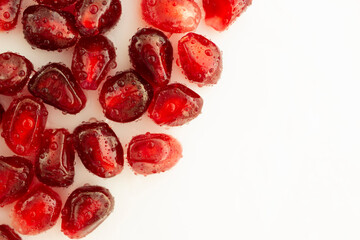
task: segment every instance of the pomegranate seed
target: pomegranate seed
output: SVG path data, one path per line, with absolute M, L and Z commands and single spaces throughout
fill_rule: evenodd
M 26 84 L 33 70 L 33 66 L 31 62 L 23 56 L 9 52 L 4 53 L 0 54 L 0 94 L 7 95 L 14 95 L 22 90 Z
M 150 103 L 153 96 L 153 90 L 150 84 L 146 81 L 134 71 L 128 71 L 120 73 L 109 79 L 104 83 L 102 90 L 100 94 L 100 102 L 104 110 L 106 117 L 114 121 L 123 123 L 133 121 L 139 118 L 147 109 Z
M 28 86 L 29 91 L 35 96 L 41 98 L 44 102 L 53 106 L 61 110 L 66 113 L 75 114 L 79 112 L 85 107 L 86 103 L 86 98 L 81 88 L 76 81 L 70 69 L 63 65 L 58 63 L 50 63 L 39 70 L 31 79 Z
M 157 124 L 162 125 L 164 124 L 170 126 L 180 126 L 192 120 L 197 117 L 200 113 L 203 105 L 203 101 L 201 97 L 196 93 L 190 89 L 183 85 L 179 84 L 171 84 L 161 89 L 156 93 L 152 102 L 149 107 L 149 115 Z
M 73 239 L 83 238 L 84 237 L 96 229 L 110 214 L 113 210 L 114 206 L 114 199 L 109 190 L 100 186 L 84 186 L 75 190 L 68 198 L 62 211 L 62 232 L 70 238 Z
M 212 84 L 216 84 L 220 77 L 222 69 L 222 64 L 221 53 L 217 46 L 214 43 L 202 36 L 194 33 L 189 33 L 180 40 L 178 46 L 179 57 L 182 69 L 183 69 L 185 74 L 190 81 L 196 82 L 201 85 Z
M 201 11 L 197 3 L 193 0 L 142 0 L 142 12 L 144 20 L 151 25 L 164 31 L 174 33 L 182 33 L 191 31 L 195 30 L 198 26 L 201 19 Z
M 11 228 L 7 225 L 0 225 L 0 239 L 5 240 L 21 240 L 21 237 Z
M 79 0 L 75 6 L 75 10 L 76 22 L 78 28 L 81 35 L 86 36 L 93 36 L 98 34 L 102 34 L 114 27 L 120 18 L 122 9 L 121 4 L 119 0 Z
M 135 172 L 139 174 L 146 175 L 164 172 L 172 168 L 179 160 L 182 156 L 182 148 L 180 144 L 177 140 L 170 136 L 165 134 L 152 134 L 148 133 L 143 135 L 139 135 L 133 138 L 130 143 L 127 151 L 127 155 L 128 161 L 130 165 Z
M 74 150 L 70 136 L 70 133 L 65 129 L 58 129 L 52 130 L 46 130 L 43 135 L 42 140 L 40 151 L 35 163 L 35 171 L 37 176 L 40 181 L 50 186 L 59 187 L 65 187 L 69 186 L 73 183 L 74 179 L 74 161 L 75 155 Z
M 218 31 L 223 31 L 227 29 L 236 19 L 236 18 L 240 16 L 252 2 L 252 0 L 203 0 L 203 6 L 206 14 L 205 18 L 206 24 Z
M 47 5 L 56 9 L 59 9 L 67 7 L 76 2 L 76 0 L 37 0 L 35 1 L 39 4 Z
M 78 38 L 78 33 L 75 27 L 75 20 L 73 16 L 69 13 L 64 11 L 56 10 L 46 6 L 40 5 L 35 5 L 27 8 L 24 12 L 22 20 L 23 26 L 23 30 L 25 38 L 32 46 L 42 49 L 47 50 L 55 50 L 64 49 L 73 46 L 77 42 Z
M 21 0 L 4 0 L 0 1 L 0 32 L 3 31 L 7 31 L 12 30 L 16 26 L 19 13 L 20 10 Z
M 12 157 L 0 157 L 0 207 L 2 207 L 13 202 L 17 200 L 21 197 L 27 192 L 32 181 L 33 180 L 34 172 L 32 164 L 30 161 L 21 157 L 14 156 Z
M 45 128 L 48 113 L 43 103 L 33 97 L 29 97 L 25 96 L 27 97 L 22 97 L 13 101 L 7 111 L 5 112 L 3 122 L 3 131 L 2 135 L 10 149 L 14 152 L 19 155 L 29 155 L 36 154 L 39 149 L 41 139 L 41 135 Z
M 60 196 L 54 191 L 48 187 L 44 185 L 37 185 L 36 187 L 20 199 L 15 205 L 13 209 L 12 215 L 13 219 L 13 225 L 16 230 L 21 234 L 26 235 L 35 235 L 45 231 L 49 229 L 55 225 L 61 211 L 62 202 Z
M 97 35 L 99 36 L 81 38 L 75 48 L 72 63 L 72 70 L 74 74 L 75 78 L 79 83 L 83 89 L 96 90 L 101 82 L 105 79 L 111 68 L 114 67 L 116 55 L 115 49 L 112 42 L 108 39 L 101 35 Z
M 132 64 L 138 73 L 145 79 L 156 87 L 161 86 L 168 84 L 171 76 L 172 69 L 173 53 L 173 49 L 171 44 L 168 38 L 162 32 L 155 29 L 149 28 L 145 28 L 138 31 L 132 38 L 131 43 L 129 49 L 129 53 Z
M 74 138 L 75 148 L 80 158 L 84 165 L 89 171 L 98 176 L 104 178 L 109 178 L 118 174 L 122 171 L 124 163 L 123 152 L 122 146 L 114 132 L 107 123 L 101 122 L 95 122 L 91 123 L 85 123 L 77 127 L 74 131 Z

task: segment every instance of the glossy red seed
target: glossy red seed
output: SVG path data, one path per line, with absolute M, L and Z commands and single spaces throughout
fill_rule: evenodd
M 16 26 L 19 13 L 20 10 L 21 0 L 4 0 L 0 1 L 0 32 L 3 31 L 7 31 L 12 30 Z
M 150 84 L 146 81 L 134 71 L 127 71 L 118 74 L 109 79 L 105 82 L 101 91 L 99 99 L 104 111 L 106 117 L 114 121 L 123 123 L 133 121 L 139 118 L 147 109 L 153 96 L 153 90 Z
M 0 225 L 0 239 L 3 240 L 21 240 L 21 237 L 16 233 L 15 232 L 12 228 L 7 225 Z
M 35 1 L 39 4 L 47 5 L 56 9 L 59 9 L 64 8 L 71 5 L 72 4 L 76 2 L 76 0 L 37 0 Z
M 76 5 L 75 8 L 76 23 L 80 33 L 84 36 L 92 36 L 104 33 L 114 27 L 119 20 L 122 12 L 121 4 L 119 0 L 79 0 Z
M 205 18 L 206 24 L 218 31 L 223 31 L 227 29 L 236 19 L 236 18 L 240 16 L 252 2 L 252 0 L 203 0 L 203 5 L 205 12 Z
M 218 47 L 212 42 L 206 38 L 200 35 L 193 33 L 189 33 L 180 40 L 178 44 L 178 50 L 180 62 L 182 68 L 185 74 L 190 81 L 195 82 L 201 85 L 216 84 L 220 77 L 222 69 L 222 62 L 221 53 Z
M 34 172 L 32 164 L 30 161 L 21 157 L 14 156 L 12 157 L 0 157 L 0 208 L 17 200 L 27 192 L 32 181 L 33 180 Z
M 41 146 L 40 151 L 36 159 L 35 166 L 35 172 L 38 179 L 43 183 L 50 186 L 57 187 L 65 187 L 69 186 L 73 183 L 74 179 L 74 162 L 75 154 L 73 146 L 71 139 L 70 134 L 66 129 L 50 129 L 45 131 L 42 138 L 42 142 Z
M 179 84 L 171 84 L 161 89 L 156 93 L 152 102 L 149 107 L 149 115 L 157 124 L 161 125 L 176 126 L 180 126 L 192 120 L 197 117 L 200 113 L 203 105 L 203 101 L 201 97 L 196 93 L 190 89 L 183 85 Z
M 35 235 L 45 231 L 49 229 L 55 225 L 61 211 L 62 203 L 60 196 L 54 191 L 48 187 L 42 184 L 36 186 L 36 187 L 20 199 L 15 205 L 12 212 L 13 224 L 14 229 L 18 231 L 20 234 L 27 235 Z
M 0 94 L 7 95 L 14 95 L 22 90 L 26 84 L 33 70 L 33 66 L 31 62 L 23 56 L 11 52 L 8 52 L 0 54 Z
M 96 90 L 102 81 L 105 79 L 111 68 L 115 66 L 116 52 L 113 43 L 108 39 L 101 35 L 93 37 L 85 37 L 81 38 L 77 45 L 76 45 L 72 61 L 72 70 L 76 79 L 83 89 L 92 90 Z
M 110 214 L 113 210 L 114 206 L 114 199 L 109 190 L 99 186 L 84 186 L 75 190 L 68 198 L 62 211 L 62 223 L 61 227 L 63 233 L 72 239 L 78 239 L 84 237 L 96 229 Z
M 169 83 L 171 75 L 172 69 L 173 53 L 173 49 L 171 44 L 169 40 L 162 32 L 155 29 L 149 28 L 145 28 L 138 31 L 132 38 L 131 43 L 129 47 L 129 53 L 132 64 L 138 73 L 146 80 L 151 83 L 154 87 L 163 86 Z
M 85 107 L 86 103 L 86 98 L 84 92 L 76 81 L 70 69 L 63 65 L 59 63 L 50 63 L 39 70 L 31 79 L 28 86 L 30 93 L 37 97 L 41 98 L 44 102 L 57 108 L 61 110 L 66 113 L 75 114 L 79 112 Z
M 75 27 L 75 20 L 73 16 L 69 13 L 64 11 L 58 10 L 53 9 L 49 7 L 41 5 L 37 5 L 28 7 L 24 12 L 22 20 L 23 26 L 23 30 L 25 38 L 32 46 L 42 49 L 47 50 L 55 50 L 64 49 L 73 46 L 77 41 L 79 35 Z
M 193 0 L 142 0 L 142 12 L 144 20 L 151 25 L 162 30 L 167 32 L 178 33 L 182 33 L 192 31 L 196 29 L 201 19 L 201 11 L 197 3 Z
M 2 135 L 10 149 L 14 152 L 19 155 L 31 155 L 36 154 L 40 147 L 41 135 L 45 128 L 48 113 L 43 103 L 37 99 L 32 97 L 25 96 L 14 100 L 10 105 L 4 115 L 3 124 L 3 131 Z
M 123 150 L 122 146 L 114 132 L 107 123 L 101 122 L 94 122 L 92 123 L 85 123 L 77 127 L 73 132 L 75 148 L 80 158 L 84 165 L 89 171 L 98 176 L 104 178 L 109 178 L 118 174 L 122 171 L 124 163 Z
M 177 140 L 170 136 L 165 134 L 152 134 L 148 133 L 143 135 L 139 135 L 133 138 L 129 144 L 127 152 L 127 157 L 128 161 L 134 172 L 139 174 L 146 175 L 164 172 L 172 168 L 179 160 L 182 156 L 182 148 L 180 144 Z

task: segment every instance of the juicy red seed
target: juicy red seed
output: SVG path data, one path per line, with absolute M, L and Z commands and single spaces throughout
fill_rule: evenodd
M 192 120 L 197 117 L 200 113 L 203 105 L 203 101 L 201 97 L 196 93 L 190 89 L 183 85 L 179 84 L 171 84 L 161 89 L 156 93 L 152 102 L 149 107 L 149 115 L 157 124 L 161 125 L 176 126 L 180 126 Z
M 203 0 L 203 5 L 205 12 L 205 18 L 206 24 L 218 31 L 223 31 L 227 29 L 236 19 L 236 18 L 240 16 L 252 2 L 252 0 Z
M 178 46 L 179 57 L 182 69 L 189 80 L 195 82 L 199 83 L 201 85 L 212 84 L 216 84 L 220 77 L 222 69 L 222 62 L 221 53 L 217 46 L 214 43 L 202 36 L 194 33 L 189 33 L 180 40 Z
M 76 2 L 76 0 L 36 0 L 36 2 L 40 4 L 47 5 L 56 9 L 59 9 L 64 8 Z
M 122 9 L 121 4 L 119 0 L 79 0 L 76 5 L 75 8 L 76 23 L 78 28 L 81 35 L 86 36 L 93 36 L 98 34 L 102 34 L 114 27 L 120 18 Z
M 143 135 L 139 135 L 133 138 L 130 143 L 127 151 L 127 155 L 128 161 L 130 165 L 135 172 L 139 174 L 146 175 L 157 173 L 164 172 L 172 168 L 179 160 L 182 156 L 182 148 L 180 144 L 177 140 L 170 136 L 165 134 L 152 134 L 148 133 Z
M 38 151 L 40 146 L 41 136 L 45 128 L 48 113 L 43 103 L 37 99 L 33 97 L 26 96 L 14 100 L 4 115 L 3 124 L 3 131 L 2 136 L 9 147 L 12 151 L 19 155 L 29 155 L 36 154 Z
M 33 180 L 34 172 L 32 164 L 30 161 L 21 157 L 14 156 L 12 157 L 0 157 L 0 207 L 2 207 L 13 202 L 17 200 L 21 197 L 27 192 L 32 181 Z
M 153 87 L 162 86 L 168 84 L 171 76 L 172 69 L 173 53 L 173 49 L 171 44 L 169 40 L 162 32 L 155 29 L 149 28 L 145 28 L 138 31 L 132 38 L 131 43 L 129 47 L 129 53 L 132 64 L 136 70 L 143 78 L 149 82 L 155 86 Z
M 75 154 L 71 139 L 70 134 L 66 129 L 58 129 L 52 130 L 46 130 L 43 135 L 42 140 L 41 148 L 35 163 L 35 172 L 39 180 L 47 185 L 57 187 L 65 187 L 69 186 L 73 183 L 74 179 L 74 162 Z
M 79 112 L 85 107 L 86 103 L 86 99 L 85 95 L 83 91 L 76 81 L 70 69 L 63 65 L 58 63 L 50 63 L 39 70 L 31 79 L 28 86 L 29 91 L 35 96 L 41 98 L 44 102 L 57 108 L 61 110 L 66 113 L 75 114 Z
M 0 225 L 0 239 L 5 240 L 21 240 L 21 237 L 11 228 L 7 225 Z
M 114 206 L 114 199 L 109 190 L 99 186 L 84 186 L 75 190 L 68 198 L 62 211 L 62 223 L 61 227 L 64 234 L 73 239 L 83 238 L 97 228 L 110 214 L 113 210 Z
M 106 117 L 114 121 L 123 123 L 133 121 L 137 119 L 145 113 L 150 103 L 153 96 L 153 90 L 150 84 L 146 81 L 134 71 L 128 71 L 120 73 L 109 79 L 105 82 L 101 91 L 99 99 L 104 111 Z
M 79 35 L 75 27 L 75 20 L 73 16 L 69 13 L 64 11 L 56 10 L 46 6 L 41 5 L 37 5 L 28 7 L 24 12 L 22 20 L 23 26 L 23 30 L 25 38 L 32 46 L 42 49 L 47 50 L 55 50 L 64 49 L 73 46 L 77 42 Z
M 116 54 L 114 46 L 112 42 L 108 39 L 101 35 L 91 37 L 85 37 L 81 38 L 77 45 L 76 45 L 72 61 L 72 70 L 76 79 L 83 89 L 96 90 L 100 84 L 106 77 L 110 70 L 115 67 L 115 62 Z
M 3 31 L 7 31 L 12 30 L 16 26 L 19 13 L 20 10 L 21 0 L 4 0 L 0 1 L 0 32 Z
M 142 0 L 142 12 L 144 20 L 151 25 L 162 30 L 167 32 L 178 33 L 182 33 L 191 31 L 195 30 L 198 26 L 201 19 L 201 11 L 197 3 L 193 0 Z
M 44 185 L 37 185 L 36 187 L 20 199 L 15 205 L 13 209 L 12 215 L 13 219 L 13 225 L 16 230 L 21 234 L 26 235 L 35 235 L 45 231 L 49 229 L 55 225 L 61 211 L 62 202 L 60 196 L 54 191 L 48 187 Z
M 0 54 L 0 94 L 9 95 L 9 96 L 14 95 L 22 90 L 26 84 L 33 70 L 33 66 L 31 62 L 23 56 L 11 52 L 8 52 Z
M 104 178 L 109 178 L 118 174 L 122 171 L 124 163 L 123 150 L 122 146 L 114 132 L 107 123 L 101 122 L 96 122 L 92 123 L 85 123 L 77 127 L 73 132 L 75 148 L 80 158 L 84 165 L 89 171 L 98 176 Z

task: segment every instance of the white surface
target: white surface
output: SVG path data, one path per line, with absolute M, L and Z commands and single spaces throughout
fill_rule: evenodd
M 224 65 L 223 77 L 217 86 L 199 89 L 195 85 L 187 84 L 204 96 L 205 106 L 200 117 L 184 127 L 165 129 L 157 126 L 145 116 L 140 122 L 128 124 L 111 123 L 124 146 L 135 134 L 162 131 L 172 134 L 182 142 L 185 156 L 172 171 L 161 175 L 145 177 L 135 176 L 128 167 L 117 177 L 107 180 L 102 180 L 85 171 L 79 159 L 76 166 L 76 183 L 68 189 L 59 191 L 64 197 L 75 188 L 85 183 L 98 184 L 108 187 L 116 198 L 115 211 L 99 228 L 85 239 L 130 240 L 222 240 L 318 240 L 359 239 L 360 213 L 360 93 L 360 31 L 360 2 L 356 0 L 270 0 L 254 0 L 253 4 L 243 16 L 227 31 L 221 34 L 211 30 L 202 23 L 198 32 L 204 34 L 218 44 L 223 51 Z M 146 25 L 139 19 L 139 0 L 122 0 L 124 13 L 118 26 L 107 35 L 117 46 L 118 71 L 130 68 L 127 51 L 129 40 L 138 28 Z M 33 49 L 24 41 L 20 27 L 9 34 L 0 34 L 0 52 L 9 50 L 19 52 L 29 58 L 37 69 L 50 61 L 62 61 L 70 66 L 72 50 L 56 54 Z M 48 127 L 66 127 L 71 130 L 82 121 L 94 117 L 104 120 L 95 93 L 86 92 L 89 100 L 86 110 L 77 116 L 64 115 L 50 108 Z M 59 222 L 54 228 L 43 234 L 32 237 L 24 237 L 25 240 L 68 239 L 61 234 Z M 186 82 L 175 63 L 172 82 Z M 0 222 L 8 223 L 8 207 L 0 211 Z M 12 155 L 1 138 L 1 154 Z M 1 97 L 0 101 L 8 105 L 8 98 Z M 174 35 L 171 39 L 175 43 L 180 36 Z

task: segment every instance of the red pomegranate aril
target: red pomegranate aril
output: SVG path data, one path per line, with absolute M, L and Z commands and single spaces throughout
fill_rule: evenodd
M 223 31 L 227 29 L 246 9 L 252 2 L 252 0 L 203 0 L 203 5 L 205 12 L 205 20 L 206 24 L 218 31 Z
M 0 54 L 0 94 L 11 96 L 16 94 L 22 90 L 26 84 L 33 70 L 33 66 L 31 62 L 23 56 L 11 52 L 8 52 Z
M 13 152 L 19 155 L 29 155 L 36 154 L 39 149 L 42 134 L 45 128 L 48 113 L 43 103 L 34 97 L 25 96 L 14 100 L 10 105 L 4 115 L 3 124 L 3 131 L 2 136 L 9 147 Z
M 55 107 L 61 110 L 66 113 L 75 114 L 79 112 L 85 107 L 86 103 L 86 97 L 83 91 L 79 85 L 76 81 L 70 69 L 63 65 L 59 63 L 50 63 L 39 70 L 31 79 L 28 85 L 28 88 L 31 94 L 42 99 L 46 103 Z
M 182 156 L 182 148 L 180 144 L 177 140 L 170 136 L 165 134 L 154 134 L 146 133 L 148 134 L 139 135 L 134 137 L 129 144 L 127 154 L 128 161 L 134 172 L 139 174 L 146 175 L 164 172 L 172 168 L 179 160 Z
M 74 179 L 74 163 L 75 153 L 70 134 L 66 129 L 50 129 L 45 131 L 42 138 L 42 142 L 39 154 L 36 160 L 35 165 L 35 172 L 38 179 L 43 183 L 49 186 L 58 187 L 68 187 L 73 183 Z
M 26 235 L 36 235 L 49 229 L 55 225 L 61 211 L 62 203 L 60 196 L 54 191 L 50 188 L 44 185 L 39 184 L 19 200 L 15 205 L 13 209 L 12 215 L 13 219 L 13 226 L 15 230 L 21 234 Z
M 193 33 L 189 33 L 180 40 L 178 44 L 178 48 L 180 63 L 184 73 L 190 81 L 198 83 L 200 85 L 216 84 L 220 77 L 222 70 L 222 62 L 221 53 L 218 47 L 212 42 L 206 38 L 200 35 Z
M 34 173 L 32 163 L 28 160 L 21 157 L 14 156 L 12 157 L 0 157 L 0 207 L 2 207 L 13 202 L 17 200 L 25 194 L 28 190 L 33 179 Z
M 124 157 L 122 145 L 114 132 L 107 123 L 101 122 L 94 122 L 90 123 L 85 123 L 77 127 L 74 131 L 73 135 L 75 148 L 80 158 L 84 165 L 89 171 L 98 176 L 104 178 L 109 178 L 118 174 L 122 171 L 124 163 Z
M 3 240 L 22 240 L 20 236 L 10 227 L 7 225 L 3 225 L 5 224 L 1 225 L 0 226 L 0 239 Z
M 161 125 L 176 126 L 180 126 L 192 120 L 197 117 L 200 113 L 203 105 L 203 101 L 201 97 L 196 93 L 182 84 L 171 84 L 161 89 L 156 93 L 152 102 L 149 107 L 149 115 L 157 124 Z
M 201 12 L 200 8 L 197 3 L 193 0 L 142 0 L 142 12 L 144 20 L 151 25 L 166 32 L 177 33 L 182 33 L 191 31 L 195 30 L 198 26 L 201 19 Z
M 123 123 L 133 121 L 142 116 L 147 109 L 153 96 L 153 91 L 152 86 L 133 70 L 120 73 L 106 80 L 102 88 L 99 99 L 104 111 L 106 117 L 114 121 Z
M 91 37 L 85 37 L 81 38 L 75 48 L 71 68 L 75 77 L 77 81 L 83 89 L 92 90 L 96 90 L 102 81 L 105 79 L 111 68 L 115 67 L 116 52 L 113 44 L 110 40 L 105 37 L 101 35 Z
M 56 9 L 59 9 L 64 8 L 71 5 L 72 4 L 76 2 L 76 0 L 37 0 L 35 1 L 39 4 L 47 5 Z
M 172 70 L 173 54 L 173 49 L 171 44 L 169 40 L 164 33 L 158 30 L 150 28 L 145 28 L 138 31 L 132 38 L 131 43 L 129 47 L 129 53 L 132 64 L 137 72 L 146 80 L 151 83 L 154 87 L 163 86 L 169 83 L 171 75 Z
M 61 223 L 62 232 L 67 236 L 72 239 L 77 239 L 82 238 L 86 236 L 93 231 L 110 215 L 113 210 L 114 206 L 114 199 L 108 189 L 98 186 L 84 186 L 75 190 L 68 198 L 62 211 L 62 225 Z
M 17 23 L 19 12 L 20 10 L 21 0 L 4 0 L 0 1 L 0 32 L 3 31 L 8 31 L 14 29 Z
M 121 15 L 122 8 L 121 7 L 121 2 L 118 0 L 79 0 L 75 6 L 75 11 L 76 23 L 78 28 L 81 35 L 86 36 L 93 36 L 98 34 L 102 34 L 114 27 L 119 20 Z
M 24 12 L 22 20 L 24 36 L 28 43 L 35 47 L 46 50 L 58 50 L 68 48 L 72 46 L 77 42 L 79 35 L 76 29 L 74 16 L 69 13 L 64 11 L 58 10 L 42 5 L 35 5 L 27 8 Z

